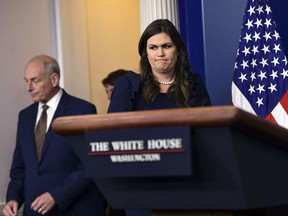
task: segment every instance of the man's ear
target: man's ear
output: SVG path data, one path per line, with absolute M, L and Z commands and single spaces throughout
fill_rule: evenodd
M 60 85 L 59 84 L 60 77 L 59 76 L 57 73 L 53 73 L 51 76 L 51 80 L 53 87 Z

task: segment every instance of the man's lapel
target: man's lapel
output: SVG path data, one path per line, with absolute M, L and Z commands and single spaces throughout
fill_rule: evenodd
M 51 143 L 52 137 L 53 139 L 54 133 L 52 128 L 52 124 L 53 120 L 57 118 L 65 115 L 66 108 L 67 108 L 68 99 L 68 95 L 63 89 L 63 93 L 60 100 L 56 110 L 52 119 L 52 121 L 46 134 L 43 148 L 42 152 L 43 151 L 41 156 L 40 161 L 45 157 L 45 154 L 48 148 Z

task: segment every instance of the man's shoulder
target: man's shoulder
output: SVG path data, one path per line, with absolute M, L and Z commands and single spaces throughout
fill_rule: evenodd
M 32 110 L 37 110 L 38 108 L 38 102 L 33 102 L 33 103 L 29 105 L 24 108 L 23 107 L 20 111 L 20 113 L 34 111 Z

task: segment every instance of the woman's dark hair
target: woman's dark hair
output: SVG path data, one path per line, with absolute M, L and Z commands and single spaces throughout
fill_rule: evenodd
M 176 63 L 174 72 L 175 76 L 175 80 L 174 84 L 169 87 L 168 93 L 174 91 L 177 103 L 179 107 L 187 107 L 189 106 L 188 102 L 191 89 L 191 85 L 188 78 L 190 71 L 190 67 L 189 60 L 187 52 L 186 47 L 180 34 L 172 22 L 167 19 L 157 19 L 147 26 L 141 37 L 139 41 L 138 48 L 138 52 L 141 57 L 140 62 L 140 72 L 143 84 L 143 99 L 148 103 L 154 102 L 153 101 L 160 92 L 160 88 L 158 83 L 154 79 L 152 72 L 151 66 L 149 63 L 147 55 L 147 40 L 151 37 L 155 35 L 163 32 L 170 36 L 171 40 L 177 48 L 178 54 L 178 58 Z

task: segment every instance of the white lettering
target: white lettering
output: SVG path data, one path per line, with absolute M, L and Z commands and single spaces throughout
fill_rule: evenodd
M 90 144 L 91 148 L 91 152 L 100 152 L 109 151 L 109 142 L 91 142 Z
M 174 139 L 162 139 L 148 140 L 147 143 L 147 149 L 177 149 L 182 148 L 182 139 L 180 138 L 176 138 Z
M 129 141 L 114 141 L 111 143 L 114 150 L 115 151 L 120 151 L 139 150 L 143 150 L 144 148 L 144 143 L 143 145 L 144 141 L 142 140 L 131 140 Z
M 112 155 L 110 156 L 111 162 L 115 163 L 132 162 L 147 162 L 160 161 L 161 158 L 160 154 L 136 154 L 132 155 Z

